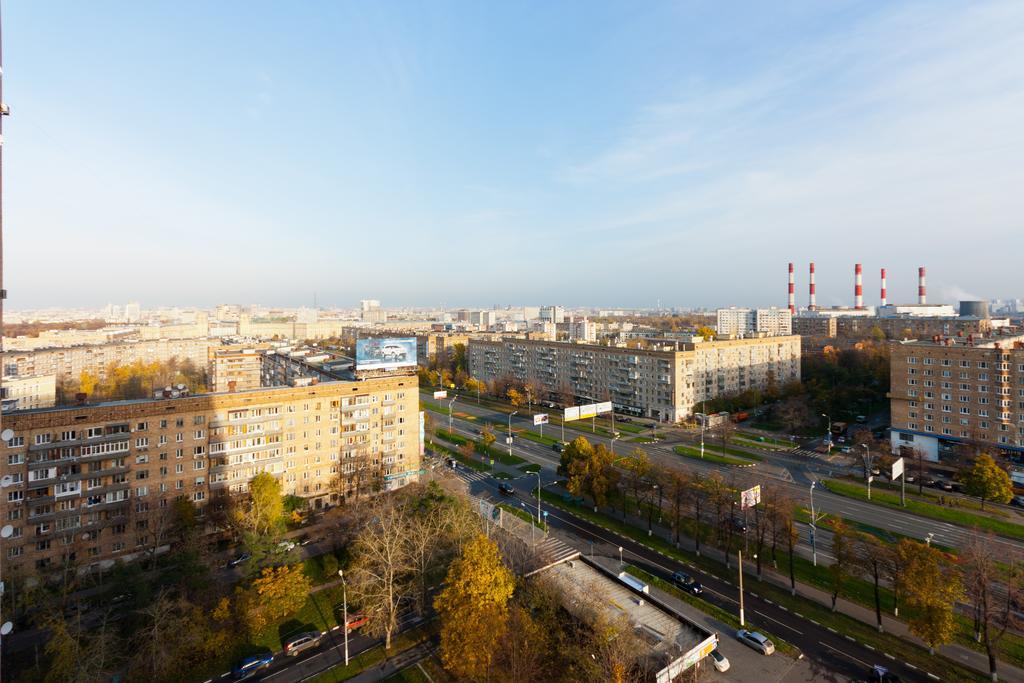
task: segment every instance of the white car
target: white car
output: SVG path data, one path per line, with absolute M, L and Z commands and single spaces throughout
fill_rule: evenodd
M 289 552 L 296 547 L 295 543 L 291 541 L 286 540 L 279 543 L 278 546 L 283 552 Z
M 395 344 L 385 344 L 381 350 L 381 356 L 384 360 L 393 362 L 404 361 L 407 356 L 406 350 L 401 345 Z
M 721 653 L 717 647 L 711 651 L 710 656 L 715 669 L 720 672 L 725 672 L 730 668 L 730 664 L 727 658 Z
M 775 650 L 774 644 L 765 636 L 758 632 L 752 632 L 745 630 L 739 630 L 736 635 L 738 640 L 749 647 L 758 651 L 767 656 L 773 654 Z

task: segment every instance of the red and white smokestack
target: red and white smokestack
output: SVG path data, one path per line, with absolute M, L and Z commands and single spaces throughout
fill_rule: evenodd
M 791 261 L 788 265 L 788 306 L 791 314 L 795 314 L 795 286 L 794 265 Z
M 864 308 L 863 303 L 862 276 L 862 265 L 858 262 L 855 266 L 855 309 L 860 310 Z
M 816 310 L 816 300 L 815 277 L 815 265 L 812 261 L 809 266 L 809 310 Z
M 926 304 L 926 271 L 925 267 L 919 267 L 918 276 L 918 304 L 922 305 Z
M 880 306 L 886 306 L 887 304 L 886 269 L 882 267 L 881 272 L 881 278 L 880 301 Z

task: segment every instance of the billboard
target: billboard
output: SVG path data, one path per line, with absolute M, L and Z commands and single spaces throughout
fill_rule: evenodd
M 757 485 L 741 492 L 741 509 L 746 509 L 758 505 L 761 501 L 761 489 L 760 485 Z
M 895 461 L 892 465 L 891 479 L 894 480 L 898 478 L 903 475 L 904 471 L 904 458 L 901 457 Z
M 433 399 L 442 399 L 447 398 L 447 390 L 441 390 L 439 391 L 433 391 Z
M 549 414 L 535 414 L 533 417 L 533 425 L 535 426 L 547 424 L 549 423 Z
M 595 411 L 598 415 L 612 412 L 613 408 L 610 401 L 595 404 Z
M 564 409 L 564 421 L 570 421 L 580 419 L 580 411 L 579 407 L 568 407 Z
M 390 370 L 409 367 L 414 368 L 417 364 L 416 342 L 415 338 L 363 338 L 356 341 L 356 360 L 355 367 L 357 371 L 368 370 Z

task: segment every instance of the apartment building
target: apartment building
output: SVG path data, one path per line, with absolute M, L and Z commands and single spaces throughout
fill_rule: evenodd
M 117 343 L 44 349 L 33 351 L 13 351 L 3 353 L 3 370 L 5 375 L 29 376 L 46 375 L 55 375 L 58 384 L 78 380 L 82 373 L 87 371 L 105 380 L 108 367 L 112 365 L 126 365 L 138 361 L 151 362 L 155 361 L 166 362 L 173 358 L 192 361 L 199 368 L 206 366 L 210 349 L 220 346 L 220 339 L 198 338 L 194 339 L 166 339 L 129 341 Z
M 734 336 L 741 337 L 757 334 L 763 334 L 771 336 L 787 336 L 792 334 L 792 313 L 787 309 L 779 309 L 774 307 L 766 309 L 733 308 L 717 309 L 717 334 L 724 337 Z
M 761 338 L 689 343 L 665 342 L 646 349 L 515 339 L 495 341 L 471 340 L 469 344 L 470 374 L 487 382 L 509 379 L 532 384 L 540 395 L 559 402 L 569 397 L 580 403 L 610 400 L 618 411 L 674 423 L 689 416 L 700 401 L 738 393 L 751 388 L 762 389 L 800 379 L 800 338 L 795 336 Z
M 992 337 L 936 337 L 930 340 L 895 342 L 891 344 L 891 445 L 894 453 L 909 454 L 919 449 L 929 461 L 939 461 L 944 452 L 959 443 L 980 443 L 1006 453 L 1024 453 L 1024 336 L 1003 335 Z
M 55 405 L 56 399 L 56 379 L 54 375 L 42 375 L 40 376 L 10 376 L 4 377 L 0 389 L 0 401 L 2 401 L 2 411 L 6 413 L 13 410 L 19 410 L 50 407 Z
M 175 498 L 186 497 L 201 509 L 219 492 L 243 493 L 249 480 L 261 471 L 279 477 L 284 493 L 305 497 L 315 507 L 375 488 L 394 489 L 417 479 L 420 473 L 420 442 L 417 381 L 413 374 L 360 381 L 343 381 L 166 399 L 141 400 L 15 412 L 3 416 L 3 428 L 13 430 L 13 437 L 0 445 L 0 475 L 12 478 L 0 501 L 0 517 L 15 528 L 13 537 L 0 541 L 6 569 L 43 570 L 70 562 L 85 566 L 127 558 L 162 545 L 166 516 Z M 341 473 L 341 486 L 331 485 Z
M 270 349 L 269 345 L 251 346 L 231 346 L 209 349 L 209 385 L 212 392 L 218 393 L 256 389 L 262 387 L 263 365 L 263 352 Z

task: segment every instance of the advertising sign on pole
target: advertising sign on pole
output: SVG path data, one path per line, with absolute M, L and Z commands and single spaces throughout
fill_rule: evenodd
M 535 414 L 533 417 L 533 425 L 536 426 L 547 424 L 549 423 L 549 414 Z
M 594 404 L 595 411 L 598 415 L 612 412 L 613 408 L 612 403 L 610 401 Z
M 891 479 L 894 480 L 898 478 L 903 475 L 904 471 L 904 459 L 902 457 L 893 462 L 891 472 Z
M 445 390 L 433 391 L 433 399 L 442 399 L 447 398 L 447 391 Z
M 579 407 L 579 418 L 581 419 L 594 417 L 597 413 L 596 404 L 588 404 Z
M 746 509 L 755 506 L 761 502 L 761 489 L 760 485 L 755 485 L 755 486 L 741 492 L 741 509 Z
M 568 407 L 564 409 L 564 421 L 571 421 L 580 419 L 580 407 Z

